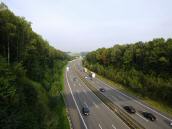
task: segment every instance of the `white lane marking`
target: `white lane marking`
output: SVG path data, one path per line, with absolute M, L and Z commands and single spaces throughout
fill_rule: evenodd
M 112 128 L 115 129 L 117 128 L 112 124 Z
M 79 78 L 82 83 L 84 84 L 83 87 L 84 87 L 90 91 L 90 93 L 92 93 L 95 97 L 96 98 L 101 102 L 102 102 L 103 105 L 112 113 L 115 117 L 116 118 L 120 121 L 129 129 L 131 129 L 127 126 L 129 125 L 125 125 L 127 124 L 123 122 L 111 109 L 102 101 L 89 89 L 83 81 Z
M 116 100 L 114 101 L 119 101 L 115 98 L 117 97 L 111 96 L 113 98 L 110 98 L 112 102 L 118 106 L 118 107 L 122 107 L 117 103 L 113 101 Z M 109 97 L 109 96 L 108 95 L 108 97 Z M 114 100 L 113 100 L 113 99 L 114 99 Z
M 116 101 L 118 101 L 118 99 L 112 95 L 110 96 Z
M 86 102 L 85 101 L 84 104 L 87 108 L 88 106 Z
M 84 125 L 85 129 L 89 129 L 88 128 L 82 116 L 76 101 L 75 99 L 72 91 L 67 77 L 67 73 L 66 72 L 66 77 L 68 86 L 70 90 L 72 97 L 76 106 L 81 119 Z
M 147 122 L 148 122 L 148 120 L 139 114 L 137 112 L 136 115 L 137 115 L 143 119 Z
M 101 125 L 99 123 L 99 128 L 102 129 Z
M 164 118 L 165 118 L 170 121 L 172 120 L 167 117 L 161 114 L 153 109 L 152 109 L 149 107 L 136 100 L 129 96 L 128 96 L 125 94 L 113 88 L 99 79 L 95 78 L 96 79 L 100 81 L 104 84 L 117 92 L 130 99 L 134 101 L 144 107 L 159 115 Z
M 94 101 L 93 104 L 94 104 L 96 108 L 100 108 L 98 106 Z

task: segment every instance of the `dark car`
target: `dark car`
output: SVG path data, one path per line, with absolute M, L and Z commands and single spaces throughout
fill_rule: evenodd
M 102 92 L 105 92 L 105 89 L 103 88 L 98 89 Z
M 172 127 L 172 122 L 170 122 L 170 126 Z
M 172 122 L 171 122 L 169 124 L 172 128 Z
M 85 115 L 89 115 L 89 108 L 85 106 L 82 108 L 82 113 Z
M 136 110 L 131 106 L 124 106 L 124 108 L 127 112 L 132 113 L 136 113 Z
M 152 121 L 155 121 L 156 119 L 156 118 L 152 113 L 144 112 L 143 111 L 143 116 L 148 119 Z

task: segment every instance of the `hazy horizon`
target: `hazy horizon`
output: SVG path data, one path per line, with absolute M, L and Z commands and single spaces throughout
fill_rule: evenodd
M 24 0 L 26 1 L 18 0 L 0 0 L 4 2 L 16 15 L 25 17 L 27 20 L 32 22 L 32 26 L 33 30 L 41 35 L 45 39 L 49 41 L 50 45 L 58 49 L 68 52 L 68 51 L 73 52 L 89 51 L 94 50 L 101 47 L 111 47 L 116 43 L 120 44 L 127 43 L 131 43 L 139 41 L 148 41 L 154 38 L 158 38 L 162 37 L 166 39 L 172 37 L 172 7 L 171 9 L 172 1 L 168 0 L 163 1 L 159 0 L 122 0 L 118 1 L 110 0 L 93 0 L 95 1 L 89 0 L 85 1 L 77 0 L 50 0 L 52 1 L 44 0 L 45 1 L 39 0 L 36 1 L 32 0 Z

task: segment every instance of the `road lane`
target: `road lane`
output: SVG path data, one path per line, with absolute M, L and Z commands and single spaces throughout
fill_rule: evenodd
M 76 104 L 74 101 L 73 96 L 72 98 L 71 92 L 69 87 L 69 83 L 67 81 L 67 74 L 65 71 L 65 80 L 64 78 L 65 82 L 64 82 L 65 84 L 64 93 L 66 106 L 68 107 L 68 114 L 69 112 L 68 116 L 69 115 L 72 126 L 74 129 L 83 129 L 85 128 L 83 123 L 80 117 L 78 110 L 75 109 L 77 109 Z
M 87 80 L 94 86 L 98 89 L 101 88 L 105 88 L 106 90 L 107 91 L 101 94 L 103 94 L 108 98 L 114 102 L 116 104 L 120 105 L 121 107 L 125 105 L 130 105 L 134 107 L 139 112 L 135 115 L 131 115 L 131 117 L 132 117 L 139 122 L 145 127 L 149 129 L 166 129 L 171 128 L 167 122 L 171 120 L 171 119 L 163 115 L 147 106 L 135 99 L 122 93 L 119 91 L 113 88 L 101 80 L 100 80 L 96 78 L 92 80 L 91 80 L 88 78 Z M 143 111 L 148 111 L 154 114 L 157 118 L 158 119 L 154 122 L 148 121 L 144 119 L 141 113 Z M 81 71 L 83 69 L 81 64 L 79 67 L 76 67 Z M 75 65 L 81 62 L 79 61 L 75 61 L 74 64 Z M 83 72 L 81 72 L 84 77 L 88 75 Z
M 84 88 L 84 90 L 87 94 L 86 95 L 87 98 L 89 98 L 91 99 L 87 102 L 90 102 L 89 105 L 94 107 L 95 112 L 99 112 L 96 114 L 102 115 L 98 117 L 103 118 L 105 119 L 102 121 L 107 122 L 105 121 L 109 122 L 106 124 L 109 126 L 110 121 L 114 119 L 114 122 L 111 123 L 113 124 L 115 122 L 120 125 L 119 128 L 122 128 L 121 125 L 124 125 L 124 128 L 128 128 L 125 123 L 122 122 L 116 115 L 117 114 L 115 114 L 103 103 L 102 102 L 96 95 L 95 96 L 93 92 L 92 94 L 92 91 L 85 85 L 86 84 L 82 82 L 82 88 Z M 96 107 L 94 103 L 96 103 L 100 109 L 101 110 L 97 110 L 97 108 L 95 111 L 95 107 Z M 107 114 L 102 114 L 102 112 L 104 112 Z M 106 117 L 107 115 L 107 119 Z M 105 126 L 105 123 L 104 124 Z M 106 127 L 107 129 L 107 126 Z
M 130 98 L 128 98 L 125 96 L 121 94 L 115 90 L 111 89 L 111 88 L 106 86 L 106 85 L 99 83 L 99 87 L 103 87 L 106 88 L 107 92 L 103 93 L 106 96 L 111 100 L 116 103 L 117 103 L 122 106 L 129 105 L 133 106 L 138 112 L 139 116 L 138 114 L 139 117 L 135 117 L 137 116 L 135 115 L 130 115 L 144 125 L 146 128 L 151 129 L 166 129 L 171 128 L 168 124 L 163 121 L 166 120 L 162 117 L 158 115 L 153 112 L 152 111 L 152 110 L 147 109 L 141 105 L 137 103 Z M 146 111 L 150 112 L 156 116 L 157 120 L 154 122 L 148 121 L 148 122 L 146 121 L 142 121 L 144 120 L 143 117 L 140 117 L 141 116 L 143 115 L 140 113 L 144 111 Z M 117 101 L 115 101 L 113 97 L 111 96 L 113 96 L 119 100 Z
M 81 112 L 82 107 L 85 102 L 89 107 L 90 111 L 90 115 L 88 116 L 83 116 L 83 118 L 85 122 L 88 129 L 99 129 L 99 123 L 101 123 L 101 127 L 104 129 L 113 129 L 112 124 L 119 128 L 120 129 L 124 129 L 128 128 L 115 114 L 111 114 L 113 113 L 103 104 L 101 100 L 96 97 L 79 78 L 79 77 L 76 78 L 78 78 L 76 82 L 73 81 L 72 77 L 76 77 L 75 73 L 73 73 L 70 69 L 67 76 L 68 76 L 68 79 L 70 86 L 71 84 L 71 89 L 73 93 L 73 95 L 75 99 L 77 104 L 80 111 Z M 94 105 L 96 104 L 99 108 L 98 108 Z M 75 87 L 74 85 L 75 83 Z

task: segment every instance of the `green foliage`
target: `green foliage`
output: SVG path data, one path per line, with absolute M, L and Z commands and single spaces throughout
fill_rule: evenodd
M 157 100 L 162 101 L 171 105 L 172 95 L 172 43 L 172 39 L 167 39 L 166 41 L 162 38 L 158 38 L 160 39 L 155 39 L 151 41 L 143 43 L 144 42 L 138 42 L 134 44 L 126 45 L 115 45 L 114 47 L 106 49 L 104 48 L 88 53 L 85 58 L 83 62 L 85 66 L 101 75 L 102 75 L 114 81 L 122 84 L 130 88 L 134 91 L 151 98 Z
M 10 68 L 8 66 L 5 60 L 5 59 L 0 56 L 0 98 L 3 100 L 7 100 L 5 99 L 9 100 L 12 96 L 14 96 L 16 91 L 15 86 L 14 88 L 16 78 L 15 74 L 12 73 Z
M 0 127 L 3 129 L 68 129 L 69 127 L 68 120 L 67 120 L 63 98 L 60 93 L 61 93 L 63 85 L 62 80 L 63 73 L 63 69 L 69 58 L 65 53 L 50 46 L 48 42 L 44 40 L 41 36 L 32 31 L 31 24 L 22 17 L 18 17 L 13 14 L 10 10 L 6 9 L 7 10 L 0 11 L 0 110 Z M 0 7 L 6 6 L 1 4 Z

